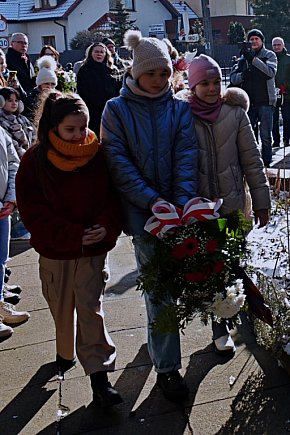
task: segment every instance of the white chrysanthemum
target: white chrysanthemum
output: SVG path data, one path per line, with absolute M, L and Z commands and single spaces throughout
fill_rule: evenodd
M 222 293 L 216 293 L 213 304 L 212 303 L 211 309 L 214 315 L 219 318 L 230 318 L 237 314 L 240 310 L 240 308 L 244 305 L 246 296 L 244 294 L 244 290 L 242 280 L 237 280 L 235 284 L 231 286 L 226 288 L 227 295 L 224 299 Z
M 219 318 L 222 318 L 227 319 L 232 317 L 238 313 L 240 308 L 235 304 L 228 302 L 230 301 L 226 299 L 216 304 L 215 302 L 212 306 L 212 311 L 215 316 Z

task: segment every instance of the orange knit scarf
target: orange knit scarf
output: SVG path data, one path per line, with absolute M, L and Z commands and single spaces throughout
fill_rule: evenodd
M 86 138 L 83 143 L 77 144 L 67 142 L 58 137 L 53 130 L 49 130 L 49 139 L 52 146 L 47 153 L 47 157 L 50 162 L 56 167 L 61 170 L 66 171 L 72 171 L 78 168 L 83 166 L 91 160 L 96 154 L 98 150 L 99 143 L 95 134 L 93 131 L 89 130 L 88 136 Z

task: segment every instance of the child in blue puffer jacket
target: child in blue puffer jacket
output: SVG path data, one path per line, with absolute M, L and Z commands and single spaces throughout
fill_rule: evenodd
M 144 230 L 145 223 L 152 214 L 151 210 L 154 203 L 160 199 L 168 200 L 176 206 L 183 207 L 186 202 L 197 194 L 198 153 L 194 125 L 189 106 L 182 101 L 175 99 L 170 82 L 172 71 L 172 63 L 165 43 L 155 38 L 143 38 L 139 31 L 129 30 L 125 36 L 125 42 L 128 48 L 133 50 L 133 61 L 130 71 L 125 76 L 120 96 L 108 101 L 102 115 L 101 138 L 114 181 L 122 199 L 125 218 L 125 232 L 133 236 L 138 272 L 147 263 L 153 254 L 154 248 Z M 178 400 L 184 398 L 188 393 L 188 389 L 178 370 L 181 366 L 180 340 L 178 334 L 161 334 L 152 330 L 150 326 L 154 321 L 161 307 L 156 305 L 149 294 L 144 293 L 148 319 L 148 350 L 157 374 L 157 383 L 167 399 Z

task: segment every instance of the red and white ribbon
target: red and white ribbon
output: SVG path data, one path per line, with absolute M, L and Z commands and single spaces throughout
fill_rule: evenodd
M 217 210 L 221 207 L 223 200 L 219 199 L 215 202 L 201 197 L 197 197 L 188 201 L 185 205 L 183 211 L 177 208 L 169 202 L 162 200 L 155 203 L 152 208 L 153 216 L 148 219 L 145 225 L 144 229 L 151 234 L 160 238 L 164 236 L 166 232 L 175 227 L 183 225 L 188 225 L 195 222 L 216 219 L 220 216 Z

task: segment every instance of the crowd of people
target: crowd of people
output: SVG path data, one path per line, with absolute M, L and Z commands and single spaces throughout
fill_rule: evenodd
M 16 310 L 9 300 L 19 301 L 19 290 L 8 294 L 7 282 L 11 272 L 7 265 L 12 215 L 17 212 L 32 246 L 39 255 L 39 272 L 43 293 L 55 322 L 57 372 L 62 375 L 76 364 L 76 356 L 86 373 L 90 377 L 94 403 L 105 408 L 122 403 L 121 394 L 110 383 L 108 373 L 114 370 L 117 350 L 106 328 L 102 301 L 108 273 L 108 252 L 113 249 L 122 230 L 131 236 L 139 274 L 154 254 L 157 245 L 143 228 L 157 201 L 165 200 L 181 208 L 192 198 L 200 196 L 213 200 L 224 199 L 220 212 L 224 216 L 241 209 L 247 218 L 262 227 L 268 224 L 271 208 L 269 187 L 265 169 L 272 161 L 272 133 L 274 113 L 274 142 L 279 142 L 275 121 L 281 107 L 284 123 L 284 143 L 289 142 L 286 108 L 288 102 L 287 71 L 289 63 L 284 41 L 280 38 L 273 39 L 273 52 L 265 49 L 263 33 L 253 28 L 247 37 L 251 45 L 243 51 L 231 74 L 232 88 L 222 92 L 222 74 L 218 63 L 210 57 L 202 54 L 187 62 L 177 52 L 169 40 L 145 37 L 137 30 L 126 31 L 124 42 L 133 55 L 129 65 L 118 56 L 114 41 L 109 38 L 90 44 L 83 60 L 67 67 L 76 74 L 76 93 L 64 93 L 58 90 L 59 53 L 51 46 L 43 47 L 34 69 L 27 53 L 28 37 L 21 33 L 13 34 L 7 56 L 0 51 L 0 160 L 0 337 L 9 337 L 13 332 L 12 326 L 29 320 L 29 312 Z M 153 290 L 144 294 L 148 321 L 148 351 L 157 375 L 157 384 L 168 400 L 183 400 L 190 390 L 178 370 L 182 367 L 179 332 L 162 333 L 152 329 L 152 325 L 165 305 L 176 303 L 169 297 L 160 304 L 156 304 Z M 219 354 L 232 357 L 236 349 L 230 332 L 231 324 L 226 320 L 218 322 L 212 320 L 213 344 Z M 259 121 L 262 146 L 260 151 L 254 129 Z M 281 90 L 282 100 L 276 108 L 276 86 Z M 18 71 L 12 81 L 8 71 Z

